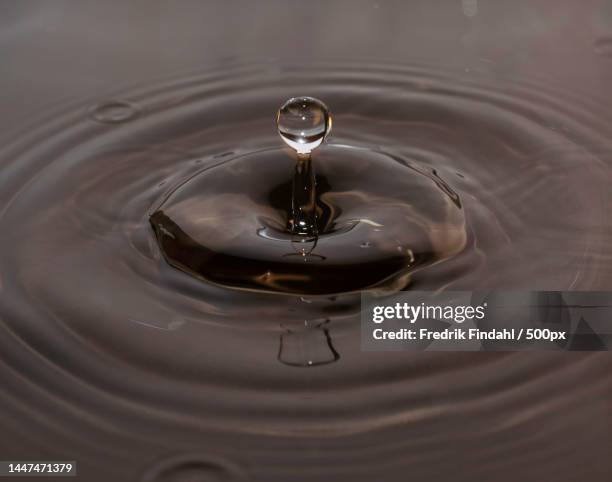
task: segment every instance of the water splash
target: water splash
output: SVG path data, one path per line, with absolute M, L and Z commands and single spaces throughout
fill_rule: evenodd
M 448 433 L 471 433 L 469 453 L 479 455 L 479 471 L 484 479 L 507 481 L 517 477 L 508 467 L 526 467 L 528 480 L 543 476 L 533 458 L 546 461 L 548 479 L 595 478 L 608 468 L 591 462 L 609 460 L 609 434 L 604 423 L 589 431 L 593 419 L 608 421 L 610 357 L 606 354 L 494 353 L 362 354 L 359 344 L 359 298 L 351 293 L 308 297 L 296 306 L 298 295 L 231 289 L 169 267 L 152 234 L 148 218 L 182 186 L 193 185 L 176 211 L 193 213 L 192 235 L 204 226 L 218 226 L 217 213 L 225 209 L 225 230 L 212 230 L 198 242 L 217 241 L 227 249 L 241 236 L 240 225 L 230 221 L 246 205 L 253 214 L 253 247 L 277 245 L 279 255 L 296 252 L 286 231 L 287 210 L 270 206 L 270 196 L 290 204 L 295 159 L 280 144 L 269 114 L 280 99 L 304 91 L 333 102 L 335 144 L 323 143 L 314 153 L 321 201 L 329 201 L 327 178 L 336 194 L 331 205 L 344 207 L 343 212 L 322 211 L 320 219 L 337 237 L 322 235 L 312 254 L 325 254 L 329 240 L 348 236 L 355 251 L 376 253 L 379 240 L 415 250 L 416 268 L 407 275 L 418 289 L 505 288 L 607 290 L 612 284 L 610 268 L 612 228 L 608 211 L 612 141 L 610 114 L 603 100 L 528 78 L 469 76 L 418 63 L 407 66 L 327 62 L 273 70 L 247 64 L 123 92 L 122 97 L 160 108 L 142 111 L 129 121 L 129 129 L 88 121 L 86 105 L 51 114 L 0 145 L 1 256 L 2 289 L 1 318 L 4 390 L 0 420 L 7 435 L 0 440 L 2 451 L 24 461 L 33 453 L 57 455 L 59 448 L 79 461 L 79 471 L 91 481 L 134 480 L 161 454 L 196 448 L 206 461 L 212 453 L 241 453 L 257 480 L 289 480 L 307 463 L 303 480 L 353 481 L 360 478 L 401 482 L 409 473 L 422 480 L 452 480 L 466 455 Z M 279 325 L 296 328 L 305 320 L 331 320 L 326 327 L 342 360 L 313 369 L 291 369 L 279 361 Z M 205 195 L 216 186 L 207 175 L 245 167 L 237 159 L 248 152 L 261 156 L 254 179 L 280 188 L 244 193 L 245 184 L 236 182 L 232 196 Z M 390 189 L 415 194 L 386 220 L 379 219 L 378 210 L 362 211 L 372 200 L 387 198 Z M 388 167 L 384 189 L 374 191 L 367 181 L 372 163 Z M 348 181 L 335 173 L 337 154 L 358 147 L 348 155 L 352 163 Z M 392 233 L 408 219 L 418 221 L 406 231 L 425 235 L 407 240 Z M 287 257 L 307 270 L 322 265 L 295 255 Z M 315 353 L 329 355 L 319 329 Z M 447 217 L 463 214 L 464 222 L 454 225 Z M 407 216 L 406 206 L 429 216 Z M 186 320 L 178 329 L 167 329 L 175 319 Z M 50 412 L 62 423 L 46 423 Z M 339 281 L 349 288 L 350 272 Z M 129 320 L 155 321 L 151 326 Z

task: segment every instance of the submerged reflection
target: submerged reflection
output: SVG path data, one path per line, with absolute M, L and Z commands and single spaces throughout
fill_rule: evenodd
M 309 367 L 323 365 L 335 362 L 340 359 L 340 355 L 333 346 L 332 339 L 329 330 L 329 320 L 327 319 L 321 322 L 311 321 L 305 320 L 303 325 L 289 328 L 285 327 L 286 331 L 280 337 L 280 342 L 278 356 L 278 360 L 285 365 L 300 367 Z

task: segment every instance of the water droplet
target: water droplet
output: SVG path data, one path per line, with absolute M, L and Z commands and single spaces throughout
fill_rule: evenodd
M 612 57 L 612 37 L 603 37 L 595 40 L 593 44 L 594 51 L 598 54 L 607 57 Z
M 247 477 L 243 470 L 226 460 L 212 457 L 208 455 L 192 454 L 181 454 L 164 460 L 150 468 L 142 477 L 141 482 L 222 482 L 247 481 Z
M 90 115 L 93 120 L 103 123 L 119 123 L 126 122 L 134 118 L 138 114 L 139 110 L 137 106 L 131 102 L 118 100 L 112 100 L 94 106 L 90 111 Z
M 331 115 L 326 105 L 320 100 L 310 97 L 299 97 L 290 99 L 282 105 L 277 114 L 277 125 L 279 134 L 284 141 L 299 154 L 309 154 L 321 144 L 329 133 L 332 125 L 332 120 Z

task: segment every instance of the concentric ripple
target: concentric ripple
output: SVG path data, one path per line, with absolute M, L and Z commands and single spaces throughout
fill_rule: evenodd
M 158 474 L 149 464 L 170 454 L 218 454 L 242 467 L 252 480 L 404 480 L 407 472 L 422 480 L 444 480 L 455 475 L 452 467 L 469 459 L 479 479 L 514 480 L 499 473 L 535 458 L 555 460 L 554 469 L 562 476 L 603 456 L 605 429 L 584 428 L 596 416 L 609 421 L 610 361 L 605 355 L 561 356 L 557 354 L 366 354 L 359 352 L 358 296 L 303 297 L 233 290 L 200 281 L 168 265 L 160 254 L 148 218 L 177 187 L 198 172 L 249 153 L 280 147 L 273 116 L 281 101 L 302 92 L 327 100 L 335 115 L 330 145 L 382 151 L 420 169 L 441 188 L 457 195 L 465 218 L 465 239 L 460 251 L 411 272 L 409 288 L 430 289 L 465 288 L 604 289 L 612 284 L 609 195 L 612 137 L 609 114 L 601 111 L 599 102 L 532 81 L 470 77 L 422 65 L 406 66 L 321 64 L 286 66 L 272 65 L 245 65 L 163 82 L 74 105 L 43 116 L 4 144 L 0 152 L 0 277 L 0 317 L 4 330 L 0 342 L 6 388 L 0 400 L 6 439 L 20 442 L 2 446 L 5 459 L 44 454 L 50 459 L 75 458 L 86 480 L 136 480 L 144 474 Z M 92 108 L 120 98 L 139 113 L 109 123 L 92 119 Z M 593 451 L 571 458 L 574 444 L 590 445 Z
M 398 290 L 408 285 L 411 273 L 434 263 L 444 261 L 461 252 L 466 243 L 465 220 L 458 196 L 436 176 L 378 151 L 342 146 L 324 146 L 313 155 L 315 178 L 311 193 L 316 212 L 316 233 L 306 251 L 301 251 L 302 241 L 289 229 L 292 207 L 292 189 L 297 161 L 283 149 L 269 149 L 248 154 L 205 169 L 180 186 L 164 201 L 150 218 L 161 251 L 171 265 L 205 281 L 228 287 L 258 291 L 310 295 L 330 295 L 369 290 Z

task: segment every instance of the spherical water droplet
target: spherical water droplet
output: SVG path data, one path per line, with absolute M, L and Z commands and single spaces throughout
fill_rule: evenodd
M 91 118 L 102 123 L 119 123 L 128 121 L 133 118 L 138 114 L 138 110 L 137 106 L 127 101 L 114 100 L 99 104 L 93 107 L 90 112 Z
M 299 154 L 308 154 L 322 143 L 331 130 L 332 122 L 330 113 L 326 105 L 320 100 L 310 97 L 298 97 L 290 99 L 282 105 L 277 114 L 277 125 L 279 134 L 284 141 Z

